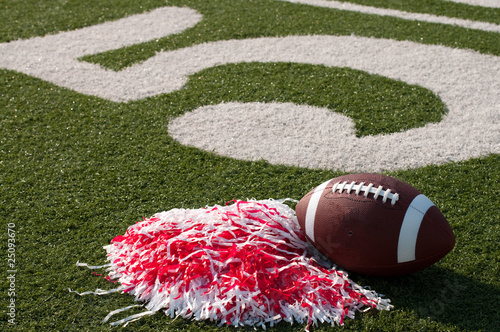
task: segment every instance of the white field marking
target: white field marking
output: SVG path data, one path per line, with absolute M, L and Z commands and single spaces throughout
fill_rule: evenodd
M 215 149 L 221 155 L 248 160 L 265 159 L 272 163 L 314 168 L 375 171 L 419 167 L 432 163 L 464 160 L 500 151 L 500 58 L 471 51 L 404 41 L 347 36 L 296 36 L 211 42 L 169 52 L 160 52 L 148 60 L 119 72 L 104 69 L 97 65 L 78 61 L 78 57 L 132 44 L 183 30 L 201 20 L 201 15 L 188 8 L 165 7 L 154 11 L 91 27 L 69 32 L 0 44 L 0 67 L 19 71 L 80 92 L 116 101 L 128 101 L 171 92 L 179 89 L 187 82 L 188 76 L 206 68 L 224 64 L 255 61 L 262 62 L 290 62 L 352 68 L 422 86 L 437 93 L 449 109 L 449 114 L 440 122 L 398 133 L 357 138 L 354 133 L 352 120 L 324 109 L 286 104 L 222 104 L 200 109 L 172 121 L 168 132 L 179 142 L 211 151 Z
M 79 61 L 80 57 L 120 48 L 156 39 L 172 34 L 179 33 L 195 25 L 202 19 L 202 15 L 193 9 L 174 7 L 162 7 L 145 13 L 134 15 L 118 20 L 71 31 L 0 44 L 0 68 L 15 70 L 85 94 L 93 95 L 116 101 L 123 101 L 151 96 L 160 93 L 158 89 L 166 80 L 162 72 L 162 68 L 136 68 L 143 73 L 137 73 L 132 67 L 119 72 L 105 69 L 96 64 Z
M 398 263 L 402 263 L 415 260 L 415 252 L 417 239 L 420 226 L 424 216 L 428 209 L 435 205 L 427 197 L 421 194 L 416 196 L 410 204 L 406 212 L 400 231 L 398 243 Z
M 479 6 L 496 8 L 500 8 L 500 0 L 444 0 L 446 1 L 450 1 L 458 3 L 463 3 L 475 6 Z
M 304 4 L 320 7 L 342 10 L 358 12 L 366 14 L 372 14 L 382 16 L 389 16 L 409 20 L 460 26 L 467 28 L 493 32 L 500 32 L 500 25 L 486 22 L 468 20 L 443 16 L 438 16 L 430 14 L 414 13 L 392 9 L 381 8 L 361 5 L 344 2 L 325 0 L 279 0 L 282 1 Z
M 182 144 L 195 146 L 206 151 L 215 151 L 220 155 L 247 160 L 265 159 L 271 163 L 313 168 L 336 169 L 346 171 L 376 171 L 411 168 L 462 160 L 500 152 L 500 57 L 480 54 L 469 50 L 453 49 L 442 46 L 417 44 L 412 42 L 349 36 L 291 36 L 282 38 L 264 38 L 239 41 L 226 41 L 200 45 L 163 55 L 172 64 L 176 58 L 184 60 L 188 58 L 196 59 L 196 68 L 187 74 L 218 64 L 247 61 L 274 62 L 289 62 L 319 64 L 334 67 L 348 67 L 422 86 L 435 92 L 447 106 L 449 112 L 440 123 L 430 123 L 422 127 L 385 135 L 356 137 L 352 120 L 327 109 L 301 105 L 269 103 L 228 103 L 203 107 L 171 121 L 168 132 Z M 183 66 L 175 66 L 179 73 Z
M 315 217 L 319 201 L 322 196 L 322 194 L 328 184 L 332 180 L 328 180 L 316 187 L 315 190 L 311 196 L 306 210 L 305 226 L 306 234 L 314 243 L 315 240 L 314 229 L 315 221 Z

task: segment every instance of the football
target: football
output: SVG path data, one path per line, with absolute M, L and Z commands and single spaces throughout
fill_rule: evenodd
M 310 242 L 324 255 L 336 265 L 348 271 L 366 275 L 379 276 L 396 276 L 410 274 L 426 268 L 443 258 L 455 246 L 455 238 L 449 223 L 440 211 L 430 200 L 414 187 L 398 179 L 380 174 L 367 173 L 345 175 L 327 181 L 314 188 L 299 201 L 295 209 L 298 221 Z

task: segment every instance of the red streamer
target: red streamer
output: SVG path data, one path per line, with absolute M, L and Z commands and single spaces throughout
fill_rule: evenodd
M 198 320 L 206 319 L 236 326 L 255 325 L 264 327 L 281 321 L 307 323 L 307 327 L 322 322 L 342 325 L 345 317 L 354 317 L 354 313 L 362 308 L 385 310 L 390 309 L 389 301 L 349 280 L 344 272 L 323 267 L 311 255 L 304 235 L 299 227 L 293 210 L 286 205 L 272 200 L 262 201 L 235 201 L 231 205 L 192 210 L 176 209 L 157 214 L 128 228 L 125 234 L 115 237 L 106 248 L 110 264 L 108 278 L 119 282 L 124 292 L 134 295 L 137 300 L 146 302 L 146 308 L 153 313 L 161 309 L 172 317 L 179 316 Z

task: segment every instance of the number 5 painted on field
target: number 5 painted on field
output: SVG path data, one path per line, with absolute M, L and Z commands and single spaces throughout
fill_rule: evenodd
M 418 167 L 431 163 L 463 160 L 487 154 L 500 152 L 500 81 L 500 58 L 465 50 L 419 44 L 411 42 L 348 36 L 298 36 L 219 41 L 168 52 L 161 52 L 144 62 L 118 72 L 104 69 L 97 65 L 78 61 L 80 57 L 145 41 L 180 32 L 194 25 L 202 19 L 201 15 L 188 8 L 165 7 L 150 12 L 74 31 L 0 44 L 0 67 L 19 71 L 80 92 L 119 102 L 139 99 L 177 90 L 185 84 L 188 76 L 208 67 L 230 63 L 257 61 L 262 62 L 293 62 L 352 68 L 422 86 L 434 91 L 448 107 L 449 113 L 441 122 L 399 133 L 356 138 L 350 119 L 328 110 L 289 104 L 234 103 L 217 105 L 196 110 L 172 121 L 168 132 L 178 141 L 211 151 L 215 149 L 219 154 L 242 159 L 265 159 L 273 163 L 313 168 L 327 168 L 354 171 L 368 170 L 373 171 Z M 249 130 L 241 140 L 242 130 L 234 134 L 240 139 L 228 140 L 227 131 L 222 136 L 220 128 L 239 130 L 238 125 L 226 121 L 238 117 L 240 126 L 247 126 L 253 118 L 271 114 L 279 119 L 284 131 L 279 130 L 272 124 Z M 217 123 L 216 130 L 199 121 L 195 136 L 190 128 L 192 121 L 208 116 Z M 289 125 L 294 135 L 283 139 Z M 296 123 L 306 123 L 306 126 L 292 127 Z M 262 141 L 264 137 L 270 137 L 270 141 Z

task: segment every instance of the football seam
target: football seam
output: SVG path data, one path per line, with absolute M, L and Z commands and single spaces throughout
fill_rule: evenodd
M 425 215 L 429 209 L 428 209 L 425 211 L 422 210 L 410 205 L 408 208 L 411 208 L 417 211 L 423 215 Z
M 382 201 L 371 199 L 364 198 L 364 196 L 360 195 L 353 194 L 355 196 L 348 196 L 351 195 L 351 194 L 347 194 L 347 196 L 331 197 L 323 196 L 325 199 L 330 200 L 346 199 L 351 201 L 354 202 L 359 202 L 369 204 L 374 204 L 382 208 L 391 210 L 395 210 L 399 211 L 405 209 L 405 206 L 397 202 L 394 206 L 390 205 L 390 202 L 383 203 Z
M 452 230 L 451 226 L 447 220 L 448 224 L 438 223 L 433 223 L 434 226 L 437 227 L 450 236 L 454 239 L 455 239 L 454 233 L 453 232 L 453 228 Z M 434 205 L 437 210 L 441 213 L 441 211 L 438 207 Z M 445 227 L 448 226 L 450 227 Z

